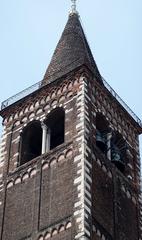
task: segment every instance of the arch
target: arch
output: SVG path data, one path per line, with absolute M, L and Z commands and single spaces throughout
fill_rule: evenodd
M 63 94 L 66 90 L 67 92 L 67 85 L 65 83 L 62 87 L 62 92 Z
M 73 153 L 72 149 L 68 149 L 70 150 L 67 150 L 65 157 L 67 158 L 71 158 Z
M 56 95 L 60 95 L 61 93 L 61 87 L 59 87 L 56 91 Z
M 57 100 L 55 99 L 51 102 L 50 106 L 52 107 L 57 105 Z
M 15 185 L 19 183 L 21 183 L 22 180 L 20 176 L 16 178 L 14 182 Z
M 57 91 L 53 90 L 50 95 L 51 99 L 55 98 L 56 96 L 56 92 Z
M 36 115 L 38 115 L 43 112 L 43 109 L 42 108 L 38 108 L 36 112 Z
M 42 137 L 42 132 L 41 125 L 39 121 L 33 121 L 27 125 L 23 130 L 21 137 L 20 156 L 20 165 L 24 164 L 29 161 L 38 156 L 41 155 Z
M 50 95 L 47 95 L 45 99 L 45 102 L 49 102 L 50 98 Z
M 56 228 L 55 227 L 52 231 L 51 236 L 53 236 L 57 234 L 58 234 L 58 232 Z
M 29 177 L 29 173 L 27 172 L 23 174 L 22 179 L 23 182 L 27 180 Z
M 68 91 L 66 95 L 68 99 L 69 98 L 73 96 L 73 92 L 72 91 Z
M 72 89 L 73 84 L 71 80 L 67 85 L 67 89 L 69 90 Z
M 50 167 L 51 166 L 55 165 L 57 161 L 55 157 L 53 157 L 50 161 L 49 165 L 50 163 Z
M 14 128 L 20 125 L 20 121 L 18 120 L 16 120 L 13 125 Z
M 39 240 L 43 240 L 44 239 L 43 235 L 40 235 L 38 239 Z
M 15 113 L 14 118 L 15 119 L 19 118 L 18 117 L 18 113 L 19 112 Z
M 45 240 L 51 238 L 51 233 L 50 232 L 46 232 L 45 236 L 44 237 Z
M 36 175 L 37 171 L 34 167 L 30 172 L 30 176 L 31 178 Z
M 21 123 L 25 123 L 28 119 L 27 116 L 25 116 L 21 119 Z
M 56 147 L 64 142 L 65 128 L 65 112 L 63 108 L 58 107 L 51 111 L 49 115 L 47 117 L 45 123 L 50 131 L 50 137 L 49 150 L 50 150 Z
M 60 103 L 64 101 L 65 100 L 65 96 L 63 95 L 61 95 L 58 101 Z
M 20 110 L 19 113 L 19 117 L 20 117 L 24 114 L 23 110 Z
M 49 167 L 49 163 L 48 162 L 44 162 L 42 165 L 42 170 L 44 170 L 48 168 Z
M 13 120 L 13 115 L 10 115 L 8 119 L 8 123 L 9 122 Z
M 61 153 L 58 157 L 58 162 L 59 162 L 65 159 L 65 155 Z
M 58 231 L 59 233 L 65 230 L 65 227 L 62 223 L 59 227 Z
M 68 221 L 65 227 L 67 229 L 69 229 L 72 225 L 72 224 L 69 220 L 69 223 Z
M 7 184 L 7 188 L 9 188 L 13 186 L 13 180 L 10 180 Z

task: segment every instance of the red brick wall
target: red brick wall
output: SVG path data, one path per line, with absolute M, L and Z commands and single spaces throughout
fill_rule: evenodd
M 64 159 L 60 162 L 56 163 L 50 168 L 46 170 L 46 169 L 42 171 L 41 188 L 40 212 L 40 216 L 39 225 L 40 230 L 45 228 L 67 218 L 71 216 L 73 211 L 73 175 L 72 173 L 73 169 L 72 164 L 73 166 L 73 159 Z
M 3 217 L 3 210 L 5 211 L 3 223 L 1 225 L 3 231 L 2 240 L 44 240 L 49 231 L 50 238 L 66 240 L 73 239 L 78 232 L 80 233 L 85 220 L 86 231 L 86 235 L 91 233 L 89 239 L 98 240 L 123 240 L 138 240 L 138 235 L 137 222 L 139 211 L 137 211 L 138 202 L 139 178 L 139 165 L 138 152 L 137 131 L 128 116 L 110 96 L 102 85 L 98 86 L 93 78 L 91 83 L 91 75 L 86 81 L 84 85 L 80 87 L 79 76 L 72 76 L 57 83 L 49 85 L 18 103 L 10 107 L 5 114 L 5 119 L 4 124 L 6 127 L 4 139 L 5 143 L 4 162 L 0 170 L 0 172 L 4 172 L 2 183 L 4 184 L 0 198 L 2 198 L 2 204 L 0 207 L 0 222 Z M 40 121 L 44 120 L 50 111 L 57 107 L 63 107 L 65 110 L 65 143 L 50 152 L 35 159 L 21 167 L 18 166 L 20 137 L 21 132 L 26 125 L 34 119 Z M 108 159 L 101 154 L 96 147 L 95 137 L 96 125 L 95 118 L 96 112 L 100 112 L 107 118 L 113 130 L 120 131 L 127 141 L 135 150 L 136 161 L 130 161 L 128 166 L 126 166 L 126 174 L 122 175 Z M 62 224 L 64 227 L 64 231 L 59 231 Z M 129 180 L 128 174 L 132 176 L 132 181 Z M 71 227 L 66 229 L 68 221 Z M 80 96 L 81 87 L 83 89 Z M 128 227 L 133 224 L 133 228 Z M 120 182 L 116 177 L 119 176 Z
M 93 174 L 92 179 L 93 177 L 92 187 L 92 191 L 93 217 L 113 236 L 114 224 L 114 218 L 113 205 L 114 201 L 113 190 L 112 178 L 109 178 L 107 174 L 101 170 L 103 169 L 99 167 L 95 161 L 93 163 Z
M 34 209 L 35 193 L 34 191 L 35 187 L 34 179 L 29 179 L 26 183 L 20 184 L 15 185 L 14 187 L 7 189 L 6 198 L 6 205 L 4 223 L 4 227 L 3 238 L 1 239 L 8 240 L 21 239 L 27 237 L 31 234 L 32 230 L 33 213 Z
M 127 193 L 122 190 L 122 187 L 124 183 L 123 179 L 117 177 L 116 182 L 117 180 L 117 192 L 116 190 L 117 198 L 117 227 L 118 235 L 119 235 L 118 239 L 122 239 L 137 240 L 138 238 L 138 231 L 139 233 L 138 226 L 138 215 L 137 208 L 136 204 L 132 201 L 131 196 L 128 195 L 128 191 Z
M 39 94 L 30 98 L 16 106 L 9 111 L 5 121 L 6 126 L 5 145 L 7 152 L 5 152 L 4 170 L 3 181 L 6 184 L 3 190 L 3 194 L 6 189 L 5 202 L 2 198 L 2 208 L 0 205 L 0 231 L 2 229 L 2 240 L 19 240 L 23 239 L 27 240 L 31 239 L 36 240 L 40 239 L 40 234 L 44 238 L 48 230 L 53 239 L 73 239 L 76 234 L 77 229 L 73 218 L 74 206 L 77 197 L 76 188 L 74 185 L 74 180 L 76 173 L 76 164 L 74 164 L 74 153 L 79 150 L 73 149 L 74 144 L 74 140 L 77 136 L 77 132 L 76 128 L 77 122 L 76 120 L 77 116 L 76 104 L 77 98 L 77 93 L 79 85 L 79 81 L 72 77 L 71 81 L 66 80 L 59 84 L 48 86 L 41 90 Z M 22 166 L 18 166 L 20 154 L 20 136 L 23 129 L 31 120 L 44 120 L 52 110 L 57 107 L 62 107 L 65 111 L 65 142 L 51 151 L 34 159 Z M 58 234 L 54 236 L 52 233 L 54 229 L 57 229 Z M 2 211 L 5 210 L 3 222 L 1 225 L 1 220 L 3 217 Z M 60 231 L 60 226 L 64 225 L 64 231 Z M 68 228 L 68 222 L 71 227 Z

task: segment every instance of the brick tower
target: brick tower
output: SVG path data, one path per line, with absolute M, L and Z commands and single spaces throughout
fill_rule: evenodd
M 76 240 L 142 240 L 141 229 L 140 168 L 139 146 L 138 135 L 142 133 L 142 126 L 140 121 L 137 117 L 106 82 L 101 76 L 94 60 L 83 30 L 74 4 L 67 23 L 44 77 L 42 81 L 23 92 L 11 98 L 4 102 L 0 113 L 3 118 L 3 133 L 1 145 L 0 168 L 0 240 Z

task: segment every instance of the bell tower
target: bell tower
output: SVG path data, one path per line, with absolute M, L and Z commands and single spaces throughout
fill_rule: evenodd
M 49 239 L 58 240 L 76 240 L 142 240 L 142 230 L 140 183 L 140 163 L 138 135 L 142 133 L 142 124 L 139 119 L 102 77 L 95 62 L 80 22 L 79 14 L 76 9 L 76 1 L 74 0 L 67 23 L 42 81 L 27 89 L 2 103 L 0 114 L 3 119 L 3 132 L 0 153 L 0 240 L 45 240 Z

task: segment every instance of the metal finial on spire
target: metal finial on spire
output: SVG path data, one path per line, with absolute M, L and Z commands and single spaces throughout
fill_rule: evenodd
M 70 14 L 78 14 L 76 7 L 76 1 L 78 0 L 71 0 L 72 2 L 72 4 Z

